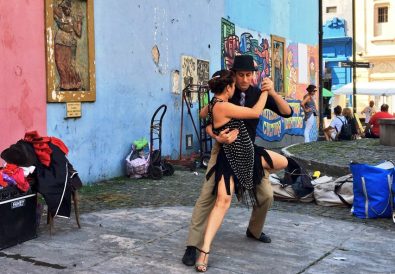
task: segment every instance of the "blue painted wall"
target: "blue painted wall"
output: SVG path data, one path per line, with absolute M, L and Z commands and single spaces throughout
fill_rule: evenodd
M 88 183 L 124 174 L 124 159 L 130 149 L 132 141 L 142 137 L 149 138 L 149 128 L 152 115 L 161 104 L 167 104 L 168 110 L 163 121 L 162 145 L 163 155 L 172 155 L 173 159 L 178 156 L 181 108 L 181 96 L 171 94 L 171 70 L 181 70 L 180 63 L 181 55 L 188 55 L 211 61 L 211 70 L 220 67 L 220 27 L 224 6 L 223 1 L 185 1 L 181 0 L 165 1 L 161 0 L 141 1 L 120 0 L 112 1 L 110 6 L 107 0 L 94 0 L 97 101 L 93 103 L 82 103 L 82 119 L 65 120 L 65 104 L 48 104 L 48 118 L 47 123 L 48 135 L 60 137 L 70 148 L 69 159 L 78 170 L 84 182 Z M 151 50 L 154 45 L 158 46 L 160 53 L 160 60 L 158 66 L 153 62 Z M 186 117 L 185 121 L 184 134 L 193 133 L 191 124 Z M 197 114 L 197 106 L 192 110 Z
M 290 41 L 313 45 L 318 45 L 318 1 L 314 0 L 304 0 L 300 1 L 284 0 L 268 0 L 264 1 L 248 0 L 239 1 L 237 0 L 227 0 L 225 7 L 225 17 L 237 25 L 241 27 L 262 32 L 266 34 L 272 34 L 283 37 Z
M 151 118 L 156 108 L 163 104 L 168 105 L 168 110 L 164 118 L 163 125 L 162 145 L 163 155 L 169 155 L 175 160 L 179 154 L 181 95 L 171 94 L 171 71 L 178 69 L 181 73 L 180 60 L 183 54 L 210 61 L 210 74 L 221 67 L 220 50 L 221 17 L 228 18 L 237 25 L 270 34 L 275 34 L 300 43 L 318 44 L 316 21 L 318 17 L 318 4 L 313 0 L 294 1 L 276 0 L 246 0 L 242 1 L 228 0 L 171 1 L 157 0 L 122 0 L 112 1 L 110 6 L 108 0 L 95 0 L 94 5 L 97 102 L 82 104 L 82 118 L 65 120 L 65 104 L 47 104 L 47 121 L 48 135 L 60 137 L 70 148 L 69 158 L 85 183 L 94 182 L 124 174 L 124 159 L 129 152 L 132 141 L 144 137 L 149 138 L 149 127 Z M 185 148 L 185 134 L 194 134 L 191 123 L 185 112 L 183 146 Z M 159 46 L 160 58 L 158 65 L 154 63 L 151 52 L 154 45 Z M 192 110 L 196 120 L 197 116 L 197 105 Z M 306 19 L 306 11 L 310 17 Z M 196 135 L 194 139 L 197 148 Z

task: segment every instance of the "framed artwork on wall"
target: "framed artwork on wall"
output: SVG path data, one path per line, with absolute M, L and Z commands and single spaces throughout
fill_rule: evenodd
M 271 73 L 275 91 L 284 96 L 285 96 L 285 84 L 284 86 L 285 72 L 285 39 L 271 34 L 271 59 L 272 63 L 271 67 L 272 69 Z
M 93 0 L 45 0 L 46 47 L 47 81 L 47 102 L 90 102 L 95 101 L 96 97 L 95 72 L 94 31 Z

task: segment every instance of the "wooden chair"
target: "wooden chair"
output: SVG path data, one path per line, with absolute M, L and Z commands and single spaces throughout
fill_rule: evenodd
M 80 229 L 81 227 L 80 223 L 79 210 L 78 199 L 79 201 L 78 190 L 72 190 L 72 197 L 75 215 L 76 220 L 78 228 Z M 47 225 L 49 225 L 50 233 L 51 236 L 52 234 L 52 233 L 54 225 L 54 219 L 48 210 L 47 215 Z

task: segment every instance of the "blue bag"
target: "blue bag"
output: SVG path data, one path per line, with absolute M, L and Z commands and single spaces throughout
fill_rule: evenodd
M 393 189 L 393 181 L 395 170 L 392 162 L 387 161 L 377 166 L 372 166 L 365 164 L 351 163 L 350 168 L 353 175 L 353 190 L 354 194 L 353 207 L 352 211 L 355 216 L 359 218 L 387 218 L 392 216 L 394 200 Z

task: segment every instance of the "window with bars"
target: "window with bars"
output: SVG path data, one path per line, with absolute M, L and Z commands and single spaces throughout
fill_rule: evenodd
M 388 21 L 388 7 L 379 7 L 378 10 L 378 23 L 387 23 Z

